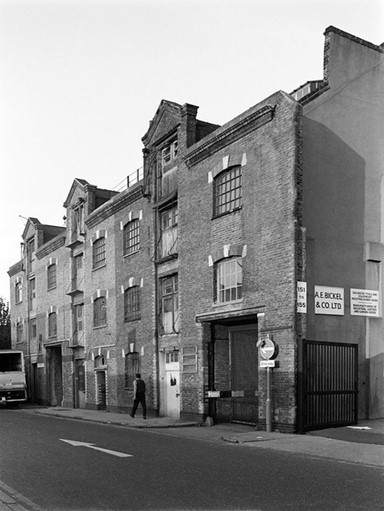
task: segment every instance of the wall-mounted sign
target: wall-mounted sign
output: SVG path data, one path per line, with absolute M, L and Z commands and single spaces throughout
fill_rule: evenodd
M 344 315 L 344 289 L 342 288 L 335 287 L 315 286 L 314 301 L 315 310 L 315 314 L 338 315 Z
M 306 282 L 298 281 L 297 284 L 297 312 L 300 313 L 307 313 L 307 284 Z
M 375 290 L 357 289 L 350 289 L 351 315 L 360 316 L 376 317 L 380 317 L 380 296 L 379 291 Z

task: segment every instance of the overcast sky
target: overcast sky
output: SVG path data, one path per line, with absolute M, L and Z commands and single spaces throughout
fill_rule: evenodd
M 0 202 L 3 224 L 0 257 L 0 296 L 9 297 L 8 267 L 19 261 L 21 236 L 28 217 L 37 217 L 42 224 L 63 225 L 64 203 L 74 178 L 82 178 L 99 187 L 113 189 L 142 164 L 142 138 L 162 99 L 199 105 L 198 119 L 222 125 L 277 90 L 290 92 L 308 80 L 323 79 L 323 31 L 331 25 L 376 44 L 384 42 L 384 2 L 380 0 L 63 0 L 0 0 Z

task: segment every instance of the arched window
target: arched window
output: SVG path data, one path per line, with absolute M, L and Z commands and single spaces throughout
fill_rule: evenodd
M 124 255 L 128 255 L 133 253 L 139 250 L 140 246 L 140 228 L 138 219 L 134 219 L 126 224 L 124 227 L 123 242 L 123 251 Z
M 54 263 L 49 266 L 48 265 L 47 274 L 47 289 L 49 290 L 56 287 L 56 264 Z
M 217 303 L 226 303 L 242 299 L 242 266 L 243 262 L 241 257 L 233 257 L 231 258 L 223 259 L 217 263 L 215 268 L 216 286 L 216 299 Z
M 15 302 L 18 303 L 22 302 L 22 282 L 17 282 L 15 285 Z
M 96 327 L 105 326 L 107 322 L 106 305 L 107 307 L 106 299 L 105 295 L 95 299 L 93 303 L 93 326 Z
M 140 372 L 140 361 L 138 352 L 131 352 L 125 355 L 125 388 L 133 388 L 133 383 L 135 376 L 135 374 Z
M 126 322 L 140 319 L 141 315 L 140 314 L 140 287 L 134 286 L 125 290 L 124 295 L 124 321 Z
M 216 178 L 214 182 L 214 215 L 220 215 L 232 211 L 241 207 L 242 203 L 242 169 L 240 165 L 235 167 L 232 167 L 220 173 Z
M 96 269 L 105 265 L 106 260 L 105 245 L 105 237 L 101 237 L 97 239 L 96 239 L 93 244 L 93 269 Z
M 56 312 L 51 312 L 48 316 L 48 337 L 55 337 L 57 334 L 57 316 Z

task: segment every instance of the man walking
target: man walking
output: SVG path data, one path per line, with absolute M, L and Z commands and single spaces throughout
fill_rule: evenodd
M 143 411 L 143 419 L 146 419 L 146 401 L 145 397 L 146 387 L 144 380 L 141 378 L 141 374 L 137 373 L 133 384 L 134 386 L 134 401 L 132 411 L 130 415 L 134 418 L 139 403 L 141 403 Z

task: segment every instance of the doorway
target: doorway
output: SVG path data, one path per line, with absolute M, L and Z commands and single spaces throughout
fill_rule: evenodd
M 162 403 L 162 414 L 166 416 L 178 419 L 180 416 L 180 378 L 179 355 L 179 350 L 173 350 L 164 353 L 163 366 L 164 367 L 162 382 L 162 390 L 163 397 L 161 401 Z
M 85 369 L 84 360 L 78 359 L 80 360 L 75 360 L 75 408 L 85 408 L 86 401 L 85 390 Z
M 96 397 L 97 401 L 97 409 L 101 410 L 105 410 L 106 408 L 106 374 L 105 370 L 97 370 L 96 373 L 97 395 Z
M 54 347 L 47 347 L 48 366 L 49 386 L 49 406 L 61 406 L 63 399 L 62 367 L 62 357 L 61 346 L 56 346 Z

